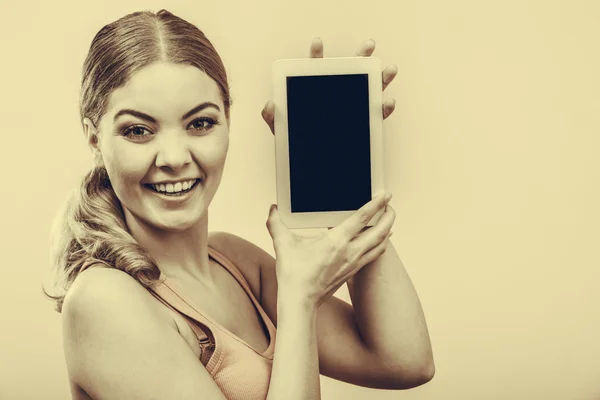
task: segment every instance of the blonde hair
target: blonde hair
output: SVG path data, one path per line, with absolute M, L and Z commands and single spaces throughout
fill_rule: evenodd
M 211 43 L 198 28 L 164 9 L 155 14 L 148 11 L 132 13 L 102 28 L 93 39 L 83 67 L 80 103 L 81 120 L 87 117 L 97 126 L 106 109 L 110 93 L 125 84 L 135 71 L 156 61 L 163 60 L 197 67 L 214 80 L 219 87 L 228 120 L 231 101 L 226 72 L 221 59 Z M 87 268 L 96 264 L 121 270 L 132 276 L 145 287 L 150 288 L 159 279 L 160 271 L 146 249 L 139 245 L 129 232 L 125 222 L 122 206 L 113 189 L 106 168 L 96 167 L 86 174 L 79 189 L 71 194 L 55 218 L 51 235 L 51 263 L 55 271 L 55 289 L 58 293 L 50 294 L 44 290 L 47 296 L 56 302 L 56 311 L 61 312 L 66 293 L 78 275 Z

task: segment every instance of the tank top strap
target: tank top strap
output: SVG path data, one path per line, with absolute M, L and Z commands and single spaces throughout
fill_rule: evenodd
M 186 317 L 187 322 L 197 335 L 199 342 L 205 341 L 214 349 L 214 353 L 206 366 L 209 371 L 213 371 L 220 362 L 222 357 L 222 343 L 232 338 L 250 347 L 247 343 L 228 331 L 202 312 L 175 282 L 171 282 L 162 272 L 159 281 L 152 289 L 153 295 L 169 308 Z M 272 357 L 275 343 L 276 327 L 262 307 L 260 303 L 254 295 L 246 279 L 237 267 L 224 255 L 212 247 L 208 247 L 208 255 L 230 273 L 247 294 L 260 316 L 269 335 L 269 346 L 264 352 L 254 351 L 265 357 Z
M 222 360 L 223 352 L 220 344 L 221 340 L 218 329 L 214 327 L 210 320 L 204 316 L 184 297 L 182 293 L 178 293 L 172 286 L 166 283 L 166 277 L 161 273 L 160 281 L 152 288 L 151 292 L 153 296 L 170 309 L 183 316 L 186 321 L 196 335 L 202 350 L 200 361 L 206 368 L 212 375 Z
M 239 269 L 224 255 L 217 250 L 209 246 L 208 249 L 209 255 L 225 268 L 226 268 L 231 275 L 237 280 L 249 297 L 260 314 L 268 329 L 270 336 L 273 338 L 276 330 L 275 326 L 268 315 L 264 310 L 258 299 L 254 295 L 247 281 Z
M 205 325 L 202 320 L 197 319 L 199 314 L 194 309 L 184 301 L 168 286 L 163 283 L 165 282 L 161 282 L 152 289 L 151 294 L 163 304 L 176 313 L 182 315 L 188 324 L 196 334 L 199 342 L 204 343 L 209 341 L 214 343 L 214 338 L 212 338 L 212 334 L 208 334 L 205 332 L 210 332 L 210 328 L 203 329 L 197 325 Z

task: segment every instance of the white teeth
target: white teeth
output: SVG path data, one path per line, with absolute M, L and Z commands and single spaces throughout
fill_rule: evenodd
M 151 185 L 156 191 L 160 192 L 164 192 L 171 193 L 180 192 L 183 190 L 187 190 L 191 188 L 197 180 L 193 180 L 185 181 L 180 182 L 163 184 L 155 184 Z

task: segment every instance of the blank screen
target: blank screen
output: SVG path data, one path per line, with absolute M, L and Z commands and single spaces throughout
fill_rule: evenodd
M 289 144 L 291 212 L 346 211 L 357 210 L 371 199 L 371 173 L 368 74 L 353 74 L 348 75 L 299 76 L 287 78 L 288 128 Z

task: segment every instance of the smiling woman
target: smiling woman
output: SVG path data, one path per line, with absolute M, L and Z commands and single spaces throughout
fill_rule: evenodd
M 204 149 L 208 156 L 202 156 L 203 170 L 206 175 L 209 166 L 214 165 L 212 192 L 203 192 L 208 204 L 218 185 L 227 151 L 229 110 L 231 102 L 225 69 L 215 49 L 200 30 L 164 10 L 155 15 L 149 12 L 133 13 L 105 26 L 94 38 L 84 65 L 80 104 L 80 114 L 87 140 L 93 153 L 96 166 L 84 179 L 81 190 L 65 206 L 65 215 L 57 216 L 54 256 L 58 274 L 63 274 L 65 289 L 89 266 L 103 263 L 126 272 L 148 288 L 158 277 L 160 272 L 155 262 L 133 237 L 130 226 L 149 218 L 162 219 L 168 216 L 155 207 L 171 208 L 194 219 L 187 209 L 174 207 L 174 199 L 156 195 L 162 186 L 177 181 L 194 181 L 188 188 L 195 189 L 201 184 L 206 188 L 207 180 L 202 181 L 199 165 L 192 171 L 189 165 L 192 156 L 178 140 L 201 142 L 194 147 Z M 64 295 L 58 295 L 57 306 L 61 311 Z M 202 212 L 204 205 L 196 200 L 196 212 Z M 159 190 L 150 192 L 151 184 L 159 184 Z M 178 221 L 172 221 L 171 226 L 183 228 Z M 185 173 L 181 173 L 182 164 L 186 164 Z M 156 170 L 149 170 L 154 162 Z
M 228 148 L 228 120 L 224 111 L 223 96 L 214 80 L 197 67 L 160 60 L 138 69 L 124 85 L 114 90 L 110 95 L 106 110 L 97 127 L 89 118 L 84 117 L 84 125 L 89 144 L 98 161 L 98 166 L 106 168 L 113 189 L 123 206 L 125 220 L 132 234 L 141 229 L 140 224 L 184 231 L 203 216 L 219 185 Z M 182 192 L 184 183 L 189 191 Z
M 389 203 L 391 195 L 376 197 L 340 225 L 317 237 L 303 239 L 290 232 L 280 219 L 276 207 L 272 205 L 267 222 L 277 257 L 230 233 L 208 233 L 208 209 L 219 186 L 228 152 L 231 101 L 224 65 L 211 43 L 198 28 L 166 11 L 132 13 L 104 27 L 93 40 L 84 65 L 80 108 L 84 134 L 96 164 L 56 218 L 53 237 L 53 258 L 57 276 L 57 291 L 52 296 L 63 315 L 65 355 L 74 399 L 124 398 L 129 399 L 320 399 L 319 373 L 350 383 L 374 388 L 403 389 L 423 384 L 433 377 L 434 366 L 427 328 L 418 297 L 394 249 L 388 241 L 395 214 Z M 331 296 L 344 283 L 349 285 L 353 306 Z M 377 224 L 365 230 L 365 223 L 381 209 L 385 211 Z M 383 71 L 384 88 L 394 78 L 394 67 Z M 262 117 L 272 127 L 273 111 L 268 103 Z M 369 57 L 375 46 L 368 41 L 358 53 Z M 312 47 L 313 57 L 323 53 L 319 40 Z M 394 110 L 389 102 L 383 108 L 386 117 Z

